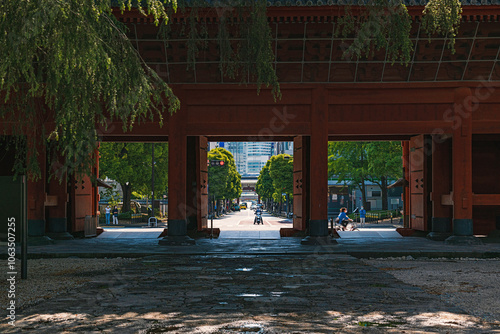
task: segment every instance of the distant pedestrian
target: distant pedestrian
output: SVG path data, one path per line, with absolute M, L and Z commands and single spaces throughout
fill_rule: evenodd
M 119 225 L 118 224 L 118 210 L 116 205 L 113 210 L 113 224 Z
M 361 227 L 363 227 L 365 223 L 366 213 L 366 211 L 363 206 L 361 206 L 360 215 L 360 223 Z
M 110 219 L 111 209 L 109 205 L 105 208 L 106 225 L 109 225 L 110 223 Z

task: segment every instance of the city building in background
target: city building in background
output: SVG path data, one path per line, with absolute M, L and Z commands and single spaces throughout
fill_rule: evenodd
M 288 154 L 293 155 L 293 142 L 209 142 L 209 150 L 219 147 L 223 147 L 232 153 L 235 160 L 235 163 L 238 171 L 242 177 L 257 178 L 261 170 L 272 156 L 280 154 Z

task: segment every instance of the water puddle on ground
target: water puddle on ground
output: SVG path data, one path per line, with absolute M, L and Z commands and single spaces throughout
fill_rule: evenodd
M 253 270 L 253 268 L 237 268 L 236 271 L 248 272 Z
M 248 294 L 242 293 L 244 294 L 235 295 L 238 297 L 262 297 L 262 295 L 260 294 Z

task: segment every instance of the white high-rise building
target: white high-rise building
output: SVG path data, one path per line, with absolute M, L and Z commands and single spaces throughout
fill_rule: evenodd
M 253 175 L 258 176 L 261 170 L 265 165 L 269 159 L 273 154 L 273 149 L 274 143 L 270 142 L 247 142 L 247 175 Z
M 236 163 L 237 170 L 242 176 L 247 174 L 247 142 L 226 142 L 225 148 L 232 153 L 235 160 L 235 165 Z
M 215 143 L 210 143 L 209 148 L 210 149 L 217 147 L 223 147 L 232 153 L 234 158 L 237 169 L 240 174 L 245 177 L 258 177 L 261 170 L 265 165 L 271 156 L 283 153 L 293 155 L 293 142 L 219 142 Z

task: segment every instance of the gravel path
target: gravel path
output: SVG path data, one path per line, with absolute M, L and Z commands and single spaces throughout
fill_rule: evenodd
M 443 300 L 458 306 L 471 315 L 477 316 L 500 325 L 500 259 L 470 259 L 466 258 L 460 259 L 415 259 L 411 257 L 405 258 L 395 258 L 362 260 L 367 264 L 388 272 L 401 281 L 422 288 L 429 293 L 440 296 Z
M 52 298 L 82 286 L 87 283 L 102 275 L 107 275 L 111 271 L 131 261 L 130 259 L 115 258 L 109 259 L 57 258 L 59 259 L 32 259 L 28 260 L 28 280 L 20 280 L 21 263 L 17 259 L 16 266 L 18 273 L 16 284 L 16 307 L 20 309 L 37 304 L 44 300 Z M 0 293 L 0 306 L 4 311 L 9 301 L 7 293 Z M 0 283 L 0 288 L 2 292 L 7 290 L 7 279 L 3 278 Z

